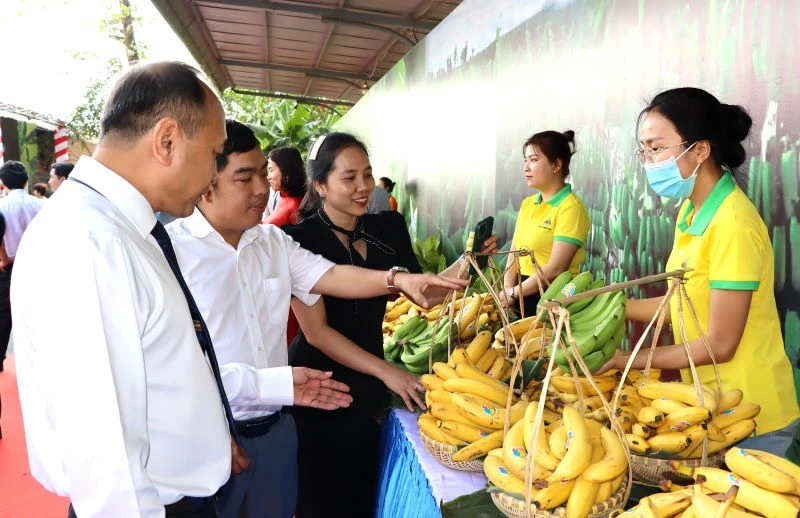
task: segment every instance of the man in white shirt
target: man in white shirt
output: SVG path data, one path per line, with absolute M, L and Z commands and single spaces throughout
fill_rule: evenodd
M 10 303 L 10 287 L 14 260 L 23 234 L 32 220 L 42 207 L 42 201 L 27 193 L 25 189 L 29 178 L 27 168 L 19 161 L 9 161 L 0 165 L 0 189 L 6 194 L 0 201 L 0 210 L 4 214 L 6 222 L 6 233 L 2 243 L 5 252 L 0 252 L 2 259 L 0 266 L 0 371 L 2 371 L 12 327 L 12 315 Z
M 293 417 L 281 412 L 282 406 L 302 404 L 295 389 L 292 395 L 292 370 L 296 381 L 298 368 L 289 368 L 286 342 L 287 324 L 291 296 L 296 297 L 305 304 L 312 305 L 324 294 L 347 298 L 369 298 L 387 293 L 386 272 L 337 265 L 320 256 L 310 253 L 273 225 L 258 225 L 269 191 L 266 176 L 267 161 L 252 130 L 242 123 L 229 120 L 226 124 L 227 137 L 223 152 L 218 157 L 218 175 L 190 217 L 171 223 L 168 227 L 182 271 L 208 326 L 221 367 L 226 393 L 242 436 L 242 445 L 250 461 L 250 469 L 231 477 L 220 493 L 220 518 L 259 517 L 291 518 L 294 514 L 297 490 L 297 439 Z M 412 280 L 434 280 L 434 276 L 400 275 L 396 279 L 402 283 Z

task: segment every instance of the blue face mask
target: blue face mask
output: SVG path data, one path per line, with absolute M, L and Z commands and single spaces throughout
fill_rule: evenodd
M 687 198 L 693 191 L 696 178 L 696 173 L 700 165 L 699 163 L 688 178 L 683 178 L 677 163 L 677 159 L 690 150 L 694 146 L 694 142 L 682 153 L 676 157 L 671 157 L 660 162 L 644 164 L 648 182 L 653 190 L 660 196 L 672 198 Z

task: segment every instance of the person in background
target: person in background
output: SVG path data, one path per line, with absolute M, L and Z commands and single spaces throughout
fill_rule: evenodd
M 395 197 L 391 194 L 396 184 L 392 180 L 387 177 L 381 177 L 378 181 L 378 186 L 386 191 L 389 195 L 389 201 L 391 210 L 397 211 L 398 206 Z
M 369 214 L 380 214 L 381 212 L 393 210 L 391 206 L 389 193 L 382 188 L 375 184 L 369 196 L 369 201 L 366 212 Z
M 42 201 L 27 193 L 25 189 L 29 178 L 27 168 L 19 161 L 8 161 L 0 165 L 0 189 L 6 194 L 0 201 L 0 211 L 5 215 L 6 231 L 2 244 L 3 250 L 0 254 L 1 261 L 0 266 L 0 370 L 2 372 L 12 328 L 12 311 L 10 297 L 10 288 L 15 257 L 21 240 L 31 222 L 43 206 Z
M 35 183 L 32 188 L 32 195 L 38 199 L 43 201 L 47 199 L 46 192 L 47 194 L 47 184 L 43 183 Z
M 270 213 L 265 222 L 279 227 L 286 224 L 297 223 L 298 219 L 297 211 L 306 191 L 306 177 L 302 158 L 299 151 L 292 147 L 283 147 L 272 150 L 267 156 L 267 176 L 271 189 L 279 194 L 280 199 L 277 205 Z
M 695 88 L 678 88 L 659 93 L 640 114 L 638 128 L 640 143 L 637 154 L 644 167 L 648 182 L 658 196 L 684 199 L 678 214 L 673 248 L 666 265 L 667 272 L 688 267 L 685 288 L 696 310 L 701 329 L 705 333 L 722 380 L 722 390 L 742 389 L 744 402 L 761 404 L 755 436 L 746 439 L 737 446 L 764 450 L 783 457 L 800 422 L 800 410 L 796 399 L 791 365 L 785 351 L 774 293 L 774 259 L 769 233 L 758 211 L 737 183 L 737 169 L 745 162 L 746 152 L 741 142 L 747 139 L 753 122 L 742 107 L 723 103 L 706 91 Z M 717 386 L 712 360 L 696 327 L 687 315 L 688 348 L 702 383 Z M 655 348 L 651 366 L 662 369 L 682 369 L 683 382 L 692 382 L 686 351 L 683 345 L 668 345 Z M 638 322 L 649 322 L 663 301 L 663 297 L 627 301 L 626 318 Z M 673 297 L 665 320 L 678 335 L 678 299 Z M 630 359 L 630 353 L 618 352 L 604 367 L 624 368 Z M 649 349 L 643 349 L 633 362 L 633 368 L 644 368 Z
M 52 192 L 55 192 L 68 177 L 74 167 L 74 164 L 67 162 L 62 162 L 58 163 L 55 163 L 51 166 L 48 184 Z
M 349 385 L 354 399 L 350 407 L 329 412 L 306 408 L 293 408 L 299 439 L 299 459 L 298 518 L 346 516 L 356 518 L 374 516 L 377 477 L 379 434 L 378 413 L 388 396 L 387 388 L 400 395 L 410 411 L 415 403 L 424 409 L 420 394 L 421 386 L 415 375 L 392 366 L 383 359 L 381 324 L 387 301 L 386 294 L 350 301 L 332 294 L 310 307 L 293 298 L 292 307 L 302 327 L 290 348 L 290 364 L 334 372 L 336 379 Z M 386 282 L 396 294 L 396 282 L 407 272 L 420 272 L 403 216 L 394 210 L 372 215 L 365 212 L 375 183 L 366 148 L 358 139 L 346 133 L 330 133 L 317 139 L 309 154 L 307 162 L 309 185 L 301 210 L 303 217 L 299 224 L 283 227 L 301 246 L 340 265 L 354 265 L 379 271 L 390 270 Z M 460 261 L 441 273 L 440 277 L 456 281 L 462 265 Z M 497 250 L 495 237 L 488 240 L 484 251 Z
M 529 249 L 541 270 L 536 272 L 530 256 L 513 256 L 504 278 L 504 290 L 501 297 L 506 307 L 515 307 L 522 312 L 520 299 L 524 299 L 524 312 L 526 316 L 534 314 L 539 300 L 539 281 L 545 289 L 557 276 L 566 271 L 577 274 L 585 256 L 584 246 L 590 227 L 588 212 L 579 196 L 573 192 L 572 186 L 565 181 L 570 174 L 570 158 L 576 151 L 573 131 L 569 130 L 564 132 L 546 131 L 534 134 L 523 145 L 525 181 L 529 188 L 537 189 L 538 193 L 523 200 L 513 236 L 512 250 Z M 518 272 L 522 277 L 521 293 L 518 281 Z

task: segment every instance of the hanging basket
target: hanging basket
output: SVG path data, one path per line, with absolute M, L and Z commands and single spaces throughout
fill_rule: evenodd
M 430 438 L 422 432 L 420 434 L 423 444 L 432 457 L 444 466 L 460 471 L 477 472 L 483 473 L 483 464 L 482 460 L 459 461 L 453 461 L 452 456 L 458 451 L 458 447 L 450 444 L 441 443 Z
M 528 514 L 526 514 L 524 500 L 505 492 L 497 491 L 490 494 L 496 507 L 506 516 L 512 518 L 537 518 L 560 517 L 566 516 L 566 511 L 564 506 L 556 508 L 553 512 L 538 509 L 532 505 Z M 626 477 L 618 490 L 608 499 L 593 506 L 587 518 L 604 518 L 616 516 L 622 512 L 630 494 L 631 486 L 629 482 L 629 477 Z

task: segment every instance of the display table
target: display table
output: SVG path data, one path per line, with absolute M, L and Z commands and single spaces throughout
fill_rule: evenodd
M 416 414 L 400 409 L 393 409 L 383 425 L 381 443 L 381 457 L 377 517 L 387 517 L 398 518 L 402 517 L 431 518 L 440 516 L 439 504 L 479 490 L 486 486 L 487 481 L 483 473 L 463 472 L 447 468 L 436 461 L 427 451 L 422 443 L 416 421 Z

